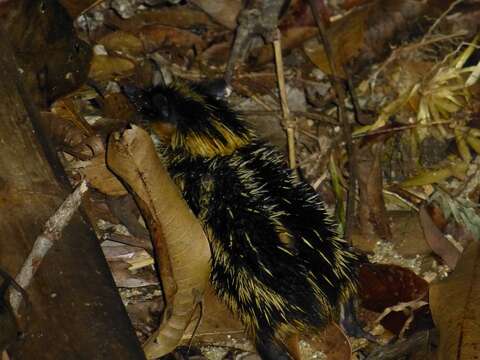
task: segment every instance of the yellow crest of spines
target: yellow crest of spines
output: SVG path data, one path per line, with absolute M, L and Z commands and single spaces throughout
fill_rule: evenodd
M 183 149 L 193 156 L 196 156 L 210 158 L 217 156 L 227 156 L 231 154 L 236 150 L 248 144 L 250 140 L 244 135 L 238 135 L 229 129 L 218 120 L 212 119 L 211 124 L 215 129 L 223 138 L 223 139 L 201 132 L 189 131 L 185 133 L 177 132 L 174 133 L 171 140 L 171 145 L 173 149 Z

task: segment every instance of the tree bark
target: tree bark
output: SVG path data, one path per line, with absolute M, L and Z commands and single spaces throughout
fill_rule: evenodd
M 63 237 L 46 256 L 28 290 L 32 305 L 31 310 L 20 318 L 21 328 L 26 329 L 25 337 L 13 345 L 9 351 L 14 359 L 30 360 L 87 359 L 144 359 L 144 356 L 114 284 L 112 277 L 95 236 L 81 214 L 77 214 L 64 231 Z M 65 179 L 54 152 L 48 147 L 37 126 L 39 114 L 30 96 L 26 93 L 14 54 L 0 25 L 0 235 L 0 267 L 15 276 L 29 252 L 35 239 L 43 230 L 43 225 L 59 206 L 71 190 L 61 179 Z

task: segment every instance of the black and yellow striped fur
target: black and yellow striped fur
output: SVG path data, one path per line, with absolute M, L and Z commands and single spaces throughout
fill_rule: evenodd
M 158 150 L 176 184 L 180 187 L 188 204 L 203 224 L 210 241 L 212 253 L 212 267 L 211 282 L 218 295 L 243 322 L 251 333 L 257 336 L 257 348 L 264 359 L 278 359 L 280 355 L 273 355 L 266 345 L 294 332 L 314 332 L 336 317 L 340 305 L 348 300 L 355 292 L 357 258 L 335 232 L 335 225 L 327 214 L 320 198 L 310 186 L 298 180 L 287 167 L 284 159 L 279 152 L 253 134 L 238 114 L 229 107 L 226 102 L 212 95 L 200 85 L 177 84 L 167 87 L 159 87 L 129 95 L 155 134 L 155 123 L 166 122 L 175 128 L 169 140 L 159 135 Z

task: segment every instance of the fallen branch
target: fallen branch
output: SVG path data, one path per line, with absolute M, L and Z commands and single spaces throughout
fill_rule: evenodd
M 45 229 L 42 234 L 37 237 L 35 241 L 32 249 L 15 279 L 19 286 L 25 289 L 29 286 L 34 276 L 42 262 L 45 256 L 56 241 L 60 240 L 63 229 L 67 226 L 73 216 L 81 204 L 82 197 L 88 189 L 86 182 L 84 180 L 65 200 L 55 213 L 45 224 Z M 10 298 L 10 303 L 15 314 L 18 315 L 18 310 L 22 300 L 21 293 L 17 290 L 11 293 Z

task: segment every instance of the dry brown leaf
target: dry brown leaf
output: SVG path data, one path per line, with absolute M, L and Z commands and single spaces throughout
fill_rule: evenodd
M 286 14 L 281 17 L 279 25 L 280 30 L 283 31 L 289 28 L 301 26 L 317 26 L 311 12 L 311 7 L 308 1 L 300 0 L 291 0 Z M 325 6 L 324 1 L 320 0 L 315 0 L 317 6 L 322 19 L 327 27 L 330 25 L 330 19 L 332 15 L 331 9 L 327 6 Z
M 140 38 L 133 34 L 128 32 L 122 31 L 115 31 L 115 32 L 108 34 L 100 39 L 98 43 L 104 46 L 106 50 L 112 52 L 116 52 L 126 54 L 133 56 L 138 56 L 144 54 L 144 49 L 143 44 Z
M 281 34 L 282 50 L 287 51 L 301 46 L 309 39 L 318 34 L 318 29 L 311 12 L 311 8 L 308 1 L 300 0 L 293 0 L 288 7 L 287 13 L 281 17 L 279 27 Z M 260 49 L 252 52 L 252 56 L 256 59 L 252 60 L 255 64 L 262 65 L 271 62 L 274 56 L 271 44 L 267 44 Z M 323 1 L 315 0 L 321 19 L 328 28 L 330 24 L 331 10 L 325 5 Z
M 439 360 L 465 360 L 478 359 L 480 352 L 480 244 L 478 241 L 472 243 L 467 247 L 459 261 L 456 268 L 448 278 L 440 282 L 430 285 L 430 305 L 435 323 L 440 332 L 440 342 L 438 352 Z
M 43 128 L 55 144 L 62 150 L 81 160 L 88 160 L 92 158 L 96 155 L 104 152 L 104 147 L 101 138 L 97 136 L 91 127 L 79 113 L 75 102 L 68 98 L 58 99 L 51 107 L 52 112 L 41 112 L 41 123 Z
M 215 66 L 221 66 L 225 64 L 228 60 L 229 55 L 231 47 L 230 41 L 223 42 L 214 44 L 209 47 L 202 53 L 198 59 L 202 63 L 203 63 Z
M 195 333 L 194 342 L 200 344 L 221 344 L 227 341 L 236 340 L 240 341 L 245 339 L 245 330 L 243 324 L 237 319 L 220 299 L 215 295 L 213 288 L 209 285 L 206 290 L 202 318 L 199 326 Z M 197 315 L 192 321 L 186 330 L 183 339 L 183 343 L 188 343 L 194 331 L 198 317 Z
M 107 93 L 101 101 L 102 110 L 105 117 L 119 119 L 124 120 L 128 120 L 136 113 L 134 108 L 123 93 Z
M 419 218 L 418 213 L 414 211 L 389 211 L 387 215 L 391 222 L 392 236 L 392 243 L 396 251 L 401 255 L 407 257 L 414 257 L 418 255 L 424 255 L 431 254 L 431 248 L 426 241 L 422 227 Z
M 333 23 L 328 30 L 328 35 L 331 41 L 334 61 L 337 67 L 337 73 L 344 78 L 346 75 L 343 70 L 343 65 L 347 64 L 350 60 L 356 56 L 363 45 L 364 41 L 364 33 L 365 23 L 370 9 L 367 7 L 352 12 L 348 15 Z M 318 37 L 314 37 L 304 43 L 303 48 L 306 54 L 312 62 L 324 72 L 328 74 L 331 73 L 328 60 Z
M 50 108 L 53 113 L 63 120 L 72 124 L 85 135 L 88 136 L 94 135 L 94 131 L 93 131 L 88 123 L 80 114 L 79 108 L 76 102 L 71 99 L 67 97 L 59 99 L 52 104 Z
M 123 185 L 107 167 L 105 161 L 105 153 L 101 153 L 90 160 L 86 162 L 82 163 L 81 167 L 76 168 L 86 179 L 90 186 L 107 195 L 114 196 L 126 195 L 128 193 Z
M 97 81 L 112 80 L 118 77 L 126 76 L 134 72 L 135 67 L 135 63 L 132 61 L 124 58 L 112 56 L 102 55 L 95 55 L 92 60 L 89 77 Z
M 110 196 L 106 198 L 106 203 L 111 212 L 121 224 L 125 226 L 130 234 L 139 239 L 146 239 L 150 245 L 149 247 L 152 248 L 149 234 L 147 229 L 140 223 L 139 218 L 141 214 L 133 198 L 130 194 L 126 196 L 120 196 L 114 197 Z
M 427 292 L 428 288 L 428 283 L 423 279 L 410 270 L 396 265 L 382 264 L 362 264 L 359 273 L 359 295 L 362 302 L 362 306 L 371 311 L 382 312 L 388 307 L 404 302 L 408 302 L 417 299 Z
M 348 338 L 342 330 L 335 323 L 331 323 L 316 336 L 307 338 L 306 340 L 314 350 L 323 352 L 329 360 L 350 360 L 352 357 L 352 352 L 350 343 Z
M 55 114 L 51 112 L 41 112 L 41 120 L 42 126 L 45 131 L 55 144 L 68 146 L 70 147 L 74 147 L 80 144 L 85 140 L 86 136 L 85 132 L 78 128 L 70 122 L 61 118 Z
M 201 37 L 192 33 L 192 32 L 178 28 L 160 25 L 147 25 L 140 30 L 139 35 L 144 45 L 145 49 L 148 53 L 153 52 L 161 48 L 169 47 L 175 49 L 179 48 L 182 49 L 195 49 L 197 54 L 201 53 L 203 49 L 207 46 Z
M 132 129 L 126 130 L 122 134 L 116 133 L 111 136 L 108 147 L 107 160 L 109 167 L 128 184 L 133 193 L 147 223 L 153 240 L 167 306 L 161 325 L 144 346 L 147 358 L 156 358 L 171 352 L 180 341 L 187 326 L 190 322 L 193 314 L 202 300 L 207 286 L 210 273 L 210 247 L 201 225 L 189 208 L 158 157 L 151 139 L 147 132 L 133 125 Z
M 419 215 L 420 219 L 426 240 L 430 246 L 433 252 L 442 258 L 446 265 L 453 269 L 456 267 L 457 262 L 461 255 L 461 253 L 445 236 L 442 232 L 435 224 L 430 216 L 428 211 L 425 206 L 420 207 Z
M 213 19 L 220 24 L 231 30 L 235 29 L 237 25 L 237 17 L 240 12 L 242 8 L 242 1 L 238 0 L 225 0 L 221 1 L 215 0 L 192 0 L 191 2 L 193 3 L 204 11 Z
M 393 246 L 394 250 L 400 255 L 407 258 L 419 255 L 427 255 L 432 253 L 432 250 L 426 241 L 419 218 L 418 213 L 413 211 L 398 211 L 388 211 L 387 214 L 391 227 L 392 237 L 389 241 Z M 355 227 L 352 236 L 352 243 L 356 248 L 365 253 L 374 253 L 378 242 L 383 240 L 376 234 L 363 234 L 358 227 Z
M 205 29 L 212 32 L 222 31 L 223 27 L 215 23 L 202 11 L 196 8 L 181 6 L 165 7 L 141 12 L 128 19 L 123 19 L 115 13 L 111 12 L 105 14 L 105 24 L 113 28 L 117 28 L 127 32 L 137 33 L 144 26 L 154 24 L 175 27 L 188 30 L 193 29 Z
M 370 234 L 373 232 L 383 239 L 390 239 L 392 236 L 383 196 L 383 177 L 381 163 L 381 157 L 383 148 L 382 143 L 375 143 L 373 142 L 359 148 L 356 157 L 356 167 L 360 198 L 358 211 L 361 230 L 363 234 Z
M 428 288 L 428 283 L 410 270 L 396 265 L 380 264 L 362 264 L 359 275 L 360 281 L 359 294 L 362 302 L 362 306 L 366 309 L 380 313 L 386 311 L 382 317 L 381 324 L 392 333 L 398 334 L 402 333 L 406 324 L 408 329 L 413 329 L 417 328 L 430 319 L 428 308 L 425 304 Z M 408 315 L 404 312 L 408 309 L 412 310 Z
M 313 36 L 318 33 L 317 27 L 313 26 L 298 26 L 296 27 L 288 28 L 282 31 L 281 35 L 282 51 L 294 49 L 302 45 L 305 41 Z M 261 65 L 272 61 L 273 57 L 273 50 L 271 44 L 267 44 L 253 54 L 255 57 L 255 64 Z

